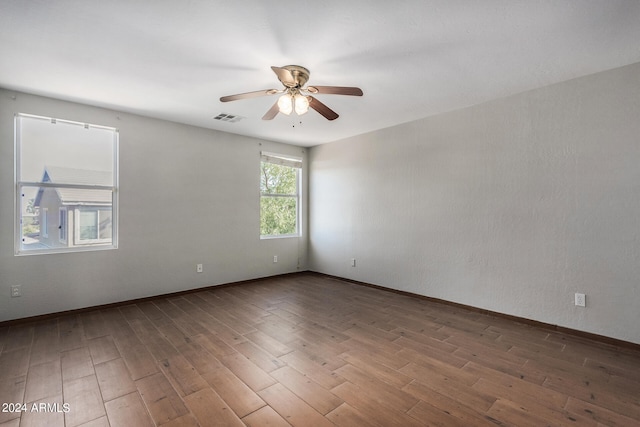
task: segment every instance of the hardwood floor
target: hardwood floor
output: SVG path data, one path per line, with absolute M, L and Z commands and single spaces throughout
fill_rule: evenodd
M 1 327 L 0 334 L 0 426 L 266 426 L 525 426 L 640 426 L 640 352 L 627 348 L 620 348 L 479 313 L 309 273 L 303 273 L 107 309 L 67 315 L 32 323 Z

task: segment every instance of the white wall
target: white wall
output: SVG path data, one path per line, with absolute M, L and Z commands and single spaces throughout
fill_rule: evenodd
M 310 152 L 310 266 L 312 270 L 629 341 L 640 344 L 640 63 L 506 98 L 314 148 Z M 574 307 L 574 292 L 587 294 L 587 308 Z M 352 257 L 358 261 L 355 269 L 349 265 Z
M 259 240 L 259 152 L 265 150 L 307 157 L 302 148 L 193 127 L 0 89 L 0 321 L 114 302 L 307 269 L 307 238 Z M 120 129 L 120 187 L 119 248 L 115 250 L 79 253 L 14 256 L 14 182 L 13 178 L 14 140 L 14 114 L 20 112 L 116 127 Z M 10 298 L 10 285 L 22 285 L 22 298 Z M 204 264 L 204 273 L 196 273 L 196 263 Z M 273 255 L 278 255 L 278 264 L 273 264 Z M 305 206 L 303 214 L 305 223 L 307 214 Z

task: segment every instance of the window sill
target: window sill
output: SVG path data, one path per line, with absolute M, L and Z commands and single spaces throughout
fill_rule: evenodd
M 283 239 L 290 238 L 298 238 L 302 236 L 299 234 L 290 234 L 288 235 L 274 235 L 260 236 L 260 240 Z
M 52 248 L 40 249 L 24 250 L 22 249 L 15 251 L 14 256 L 23 256 L 40 255 L 53 254 L 70 253 L 89 252 L 111 250 L 117 249 L 117 246 L 113 245 L 94 245 L 92 246 L 76 246 L 69 248 Z

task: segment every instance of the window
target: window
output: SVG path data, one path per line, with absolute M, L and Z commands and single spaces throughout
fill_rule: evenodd
M 48 237 L 48 210 L 49 209 L 45 208 L 42 211 L 42 217 L 40 221 L 40 231 L 42 236 L 44 237 Z M 33 225 L 33 221 L 29 221 L 32 223 Z M 25 222 L 27 222 L 26 220 L 25 218 Z
M 262 238 L 293 236 L 298 236 L 300 232 L 300 188 L 302 159 L 263 152 L 261 158 L 260 177 L 260 233 Z
M 59 241 L 64 244 L 68 243 L 67 242 L 67 209 L 65 208 L 59 208 Z
M 110 241 L 112 232 L 112 214 L 111 209 L 78 209 L 76 212 L 77 217 L 75 221 L 77 226 L 75 234 L 76 240 L 75 244 L 90 244 L 100 242 L 106 242 Z
M 23 114 L 18 114 L 15 120 L 16 132 L 15 173 L 16 179 L 16 255 L 85 250 L 109 249 L 117 247 L 117 230 L 118 132 L 114 128 Z

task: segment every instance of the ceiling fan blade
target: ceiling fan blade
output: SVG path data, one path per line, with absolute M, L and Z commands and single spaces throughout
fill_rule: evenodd
M 271 66 L 271 68 L 277 76 L 280 81 L 287 87 L 295 87 L 297 83 L 295 78 L 292 72 L 288 69 L 281 67 Z
M 328 120 L 336 120 L 339 116 L 337 113 L 312 96 L 308 96 L 309 102 L 309 106 L 318 112 Z
M 328 94 L 348 95 L 353 96 L 362 96 L 363 94 L 362 89 L 355 87 L 350 87 L 328 86 L 310 86 L 306 89 L 311 93 Z
M 267 90 L 263 90 L 244 93 L 226 96 L 221 97 L 220 100 L 222 102 L 226 102 L 238 100 L 258 97 L 276 94 L 276 93 L 283 92 L 275 89 L 269 89 Z
M 262 118 L 262 120 L 271 120 L 275 118 L 279 111 L 278 102 L 276 101 L 273 105 L 265 114 Z

